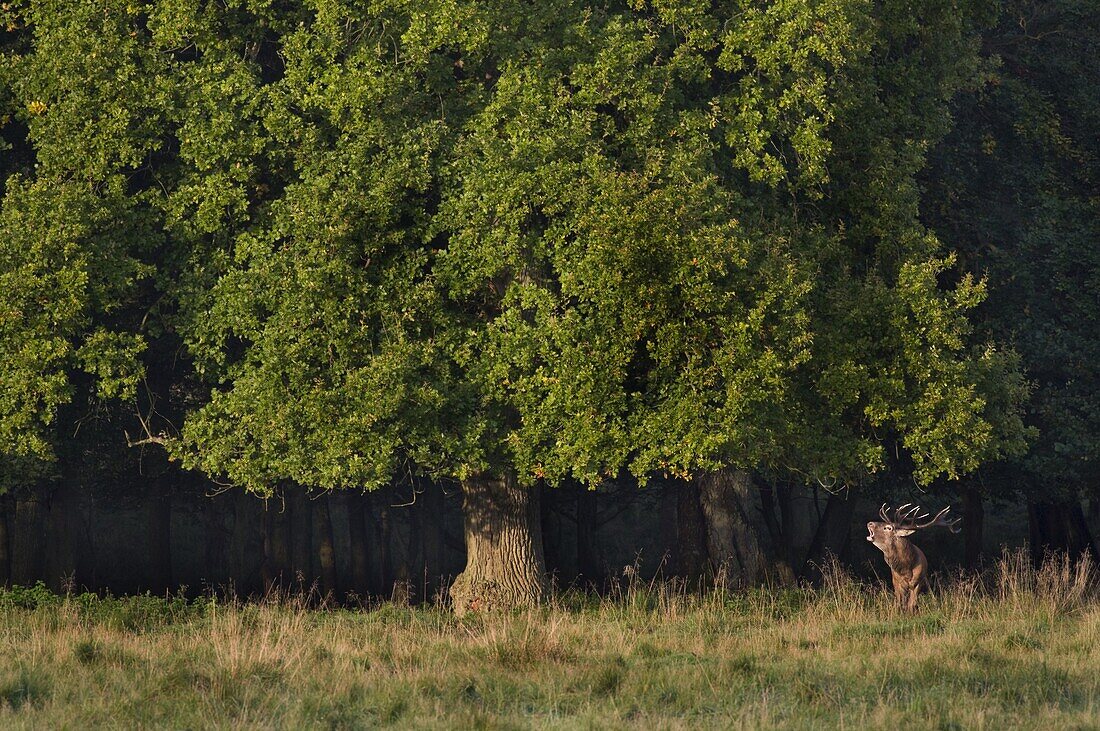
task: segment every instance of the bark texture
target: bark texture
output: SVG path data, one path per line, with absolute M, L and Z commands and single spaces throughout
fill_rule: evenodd
M 677 513 L 677 533 L 679 553 L 677 572 L 685 578 L 690 586 L 695 587 L 700 583 L 705 573 L 707 553 L 706 536 L 706 519 L 701 506 L 698 480 L 678 480 Z
M 764 561 L 759 540 L 749 520 L 747 509 L 751 499 L 752 479 L 748 472 L 737 470 L 722 470 L 703 474 L 697 477 L 700 500 L 706 523 L 706 539 L 708 555 L 716 580 L 729 588 L 751 585 L 761 580 Z
M 512 474 L 501 477 L 479 475 L 463 482 L 464 506 L 464 529 L 467 557 L 466 568 L 455 580 L 449 591 L 456 614 L 535 605 L 542 601 L 548 591 L 542 543 L 539 499 L 539 491 L 518 486 Z

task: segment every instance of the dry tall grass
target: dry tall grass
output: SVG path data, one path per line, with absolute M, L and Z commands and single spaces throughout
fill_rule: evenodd
M 0 592 L 0 728 L 90 727 L 269 728 L 529 728 L 897 728 L 915 729 L 1100 728 L 1100 596 L 1094 563 L 1053 558 L 1037 571 L 1021 554 L 1006 554 L 985 576 L 944 577 L 914 616 L 897 613 L 885 588 L 855 580 L 834 564 L 826 568 L 821 589 L 694 593 L 673 582 L 647 584 L 629 578 L 608 598 L 565 592 L 539 610 L 459 619 L 440 608 L 377 607 L 366 611 L 313 610 L 286 596 L 259 604 L 74 597 L 52 599 L 35 592 Z

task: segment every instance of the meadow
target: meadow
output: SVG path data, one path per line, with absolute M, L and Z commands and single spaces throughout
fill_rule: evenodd
M 409 607 L 388 603 L 356 609 L 314 607 L 301 597 L 274 597 L 254 603 L 208 598 L 57 596 L 40 588 L 0 590 L 0 727 L 6 728 L 639 728 L 652 729 L 715 728 L 1100 729 L 1100 605 L 1093 563 L 1052 560 L 1036 571 L 1022 554 L 1006 554 L 982 575 L 944 576 L 914 616 L 895 611 L 883 586 L 857 580 L 832 566 L 820 588 L 692 592 L 677 584 L 629 581 L 604 597 L 564 591 L 538 610 L 457 618 L 444 607 Z

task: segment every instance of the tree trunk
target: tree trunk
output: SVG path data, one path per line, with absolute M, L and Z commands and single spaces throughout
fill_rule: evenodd
M 420 518 L 420 536 L 422 563 L 420 580 L 421 586 L 422 600 L 431 600 L 439 590 L 441 577 L 443 570 L 443 494 L 441 486 L 433 482 L 428 482 L 418 498 Z
M 0 587 L 5 587 L 11 584 L 11 559 L 9 517 L 11 510 L 11 499 L 5 495 L 0 495 Z
M 291 550 L 292 582 L 297 585 L 298 591 L 303 592 L 308 591 L 313 582 L 312 559 L 312 503 L 303 487 L 295 487 L 290 490 L 288 501 L 290 508 L 291 540 Z
M 266 500 L 264 507 L 264 563 L 262 569 L 265 593 L 268 594 L 285 591 L 291 582 L 290 573 L 290 530 L 289 517 L 284 499 Z
M 672 576 L 679 573 L 680 555 L 677 525 L 677 505 L 678 499 L 677 486 L 673 481 L 663 480 L 659 505 L 659 523 L 662 542 L 662 568 L 665 576 Z
M 554 488 L 540 482 L 539 489 L 541 531 L 543 538 L 544 559 L 546 564 L 548 578 L 552 581 L 560 581 L 563 561 L 562 556 L 562 540 L 561 521 L 556 513 L 557 507 L 561 501 L 562 493 L 559 488 Z
M 964 532 L 964 565 L 970 569 L 978 569 L 981 563 L 982 553 L 984 518 L 984 511 L 981 493 L 976 487 L 969 486 L 964 489 L 963 496 L 963 521 L 962 525 Z
M 79 508 L 75 503 L 76 496 L 65 479 L 52 492 L 50 497 L 46 533 L 46 542 L 48 553 L 46 560 L 46 584 L 53 591 L 58 593 L 65 592 L 78 586 L 76 574 L 76 532 L 74 525 Z
M 598 587 L 604 578 L 597 543 L 595 537 L 598 512 L 598 492 L 581 484 L 578 491 L 576 508 L 577 542 L 576 546 L 578 579 L 585 585 L 594 585 Z
M 39 495 L 33 494 L 15 497 L 15 520 L 12 528 L 11 555 L 11 580 L 13 584 L 24 586 L 32 585 L 43 578 L 45 551 L 45 510 Z
M 237 489 L 234 499 L 234 528 L 232 538 L 232 558 L 231 569 L 236 590 L 240 597 L 249 597 L 261 593 L 263 589 L 261 569 L 262 565 L 263 543 L 262 504 L 261 500 L 243 490 Z
M 677 480 L 678 493 L 677 510 L 677 530 L 680 558 L 678 570 L 691 587 L 697 587 L 704 575 L 707 550 L 706 545 L 706 522 L 700 499 L 698 482 L 694 480 Z
M 365 512 L 367 501 L 366 496 L 361 493 L 355 492 L 347 494 L 347 509 L 349 524 L 349 542 L 351 579 L 352 583 L 351 590 L 360 597 L 364 597 L 369 594 L 370 578 L 370 555 Z
M 790 567 L 801 567 L 808 554 L 820 524 L 820 520 L 812 502 L 803 487 L 786 482 L 778 482 L 775 489 L 775 496 L 779 507 L 783 540 L 782 551 Z
M 337 578 L 336 573 L 335 553 L 333 531 L 330 513 L 330 507 L 331 493 L 326 493 L 315 500 L 313 510 L 314 534 L 317 540 L 317 554 L 321 593 L 327 601 L 335 596 Z
M 391 594 L 396 580 L 396 575 L 393 546 L 393 518 L 389 498 L 392 488 L 388 487 L 379 493 L 379 504 L 377 512 L 379 524 L 378 529 L 379 541 L 378 572 L 380 591 L 381 595 L 386 596 Z
M 829 555 L 842 558 L 846 552 L 850 541 L 851 523 L 855 500 L 836 494 L 830 494 L 816 533 L 802 565 L 801 575 L 815 582 L 821 580 L 821 566 Z
M 515 476 L 508 472 L 504 478 L 482 475 L 466 479 L 462 485 L 464 497 L 464 529 L 468 560 L 464 570 L 455 580 L 449 592 L 456 614 L 502 608 L 533 606 L 542 601 L 548 590 L 542 544 L 538 490 L 525 488 L 516 484 Z
M 748 472 L 728 469 L 698 475 L 696 479 L 706 526 L 707 549 L 716 580 L 721 581 L 727 588 L 750 585 L 759 582 L 764 563 L 759 540 L 750 522 L 746 508 L 749 503 L 752 479 Z
M 775 513 L 776 501 L 774 487 L 770 484 L 762 481 L 759 486 L 759 493 L 763 518 L 771 544 L 774 548 L 776 555 L 784 555 L 784 540 L 783 531 Z
M 211 495 L 206 497 L 203 506 L 205 521 L 205 582 L 210 589 L 222 586 L 228 581 L 226 554 L 226 539 L 227 535 L 226 522 L 227 501 L 223 495 Z
M 768 536 L 767 547 L 763 549 L 766 560 L 765 575 L 770 585 L 793 586 L 797 581 L 790 563 L 787 538 L 776 514 L 776 492 L 773 484 L 761 483 L 759 490 L 761 509 Z
M 1048 552 L 1066 552 L 1074 559 L 1078 558 L 1086 551 L 1090 551 L 1094 557 L 1098 556 L 1096 543 L 1088 527 L 1080 502 L 1076 500 L 1057 503 L 1045 502 L 1029 502 L 1029 534 L 1032 559 L 1036 566 L 1040 564 Z

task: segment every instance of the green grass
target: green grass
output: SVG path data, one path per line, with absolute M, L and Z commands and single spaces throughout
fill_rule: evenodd
M 535 611 L 457 619 L 443 609 L 382 606 L 369 611 L 311 611 L 292 601 L 245 604 L 149 598 L 56 597 L 37 589 L 0 592 L 0 727 L 354 728 L 774 728 L 1037 729 L 1100 728 L 1100 608 L 1088 563 L 1078 568 L 1055 562 L 1037 573 L 1016 556 L 1008 557 L 982 582 L 975 578 L 948 580 L 913 616 L 894 611 L 883 587 L 858 584 L 834 569 L 821 590 L 772 590 L 694 595 L 668 585 L 630 585 L 612 599 L 568 594 Z

